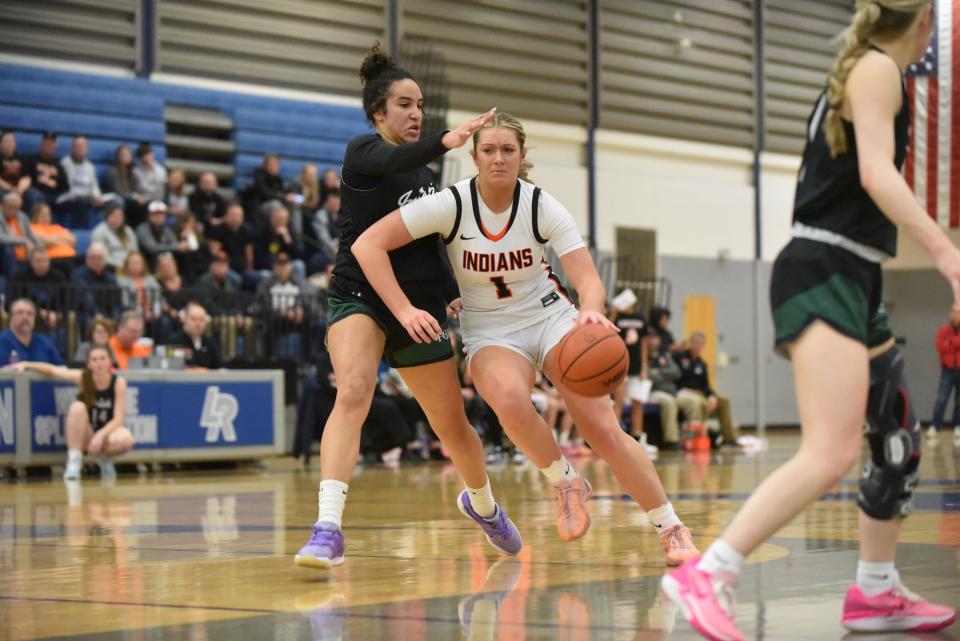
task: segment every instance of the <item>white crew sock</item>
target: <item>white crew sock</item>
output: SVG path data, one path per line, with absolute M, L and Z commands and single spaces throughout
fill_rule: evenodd
M 342 525 L 342 515 L 345 505 L 349 485 L 337 480 L 329 479 L 331 480 L 322 480 L 319 487 L 319 512 L 317 522 L 331 522 L 335 524 L 339 527 Z
M 647 515 L 651 522 L 660 534 L 661 533 L 673 527 L 682 523 L 678 516 L 677 516 L 671 503 L 669 502 L 661 506 L 655 508 L 648 511 Z
M 496 506 L 488 477 L 485 483 L 481 488 L 475 489 L 465 485 L 465 489 L 467 490 L 473 510 L 480 516 L 486 519 L 492 518 L 496 512 Z
M 899 577 L 894 562 L 868 562 L 860 560 L 857 565 L 856 582 L 864 594 L 868 596 L 873 596 L 893 588 Z
M 69 449 L 67 455 L 67 460 L 68 464 L 82 464 L 83 454 L 82 449 Z
M 579 475 L 576 470 L 562 454 L 561 457 L 545 468 L 540 468 L 540 470 L 553 485 L 562 481 L 574 481 Z
M 707 550 L 698 565 L 699 568 L 712 574 L 720 572 L 730 573 L 735 579 L 739 577 L 744 559 L 743 555 L 733 548 L 722 539 L 717 539 Z

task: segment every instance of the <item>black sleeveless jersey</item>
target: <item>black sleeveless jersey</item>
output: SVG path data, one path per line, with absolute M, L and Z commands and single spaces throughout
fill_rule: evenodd
M 89 413 L 91 428 L 95 432 L 104 427 L 114 417 L 115 401 L 115 385 L 117 377 L 114 373 L 111 377 L 109 385 L 105 390 L 95 390 L 95 395 L 93 404 L 87 408 Z M 81 394 L 78 394 L 78 400 L 83 400 Z
M 352 245 L 363 231 L 394 210 L 410 201 L 436 192 L 434 173 L 425 166 L 448 151 L 441 141 L 443 133 L 428 135 L 417 142 L 397 146 L 386 142 L 378 134 L 367 134 L 356 137 L 347 146 L 343 163 L 341 179 L 341 207 L 338 225 L 340 236 L 334 271 L 334 283 L 349 290 L 359 285 L 372 292 L 364 275 L 351 250 Z M 416 294 L 444 294 L 448 303 L 459 295 L 445 256 L 445 251 L 439 234 L 433 234 L 390 252 L 390 259 L 398 281 L 405 292 Z
M 862 245 L 879 250 L 891 257 L 897 253 L 897 227 L 884 215 L 861 185 L 855 131 L 852 122 L 843 120 L 849 151 L 832 159 L 823 125 L 828 107 L 825 91 L 820 97 L 807 124 L 808 136 L 797 184 L 793 221 L 806 226 L 830 231 Z M 906 157 L 909 138 L 910 107 L 905 85 L 902 85 L 902 106 L 894 121 L 895 135 L 895 165 L 901 170 Z

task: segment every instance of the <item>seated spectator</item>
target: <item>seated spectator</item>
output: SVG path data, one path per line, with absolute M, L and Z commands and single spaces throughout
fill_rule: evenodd
M 283 180 L 280 174 L 280 161 L 278 156 L 274 154 L 266 154 L 263 159 L 262 166 L 257 168 L 254 172 L 254 183 L 252 187 L 253 201 L 256 210 L 260 213 L 261 219 L 267 218 L 272 210 L 278 206 L 294 205 L 296 201 L 296 194 L 285 192 Z M 260 225 L 260 220 L 255 221 L 255 227 L 259 229 Z
M 88 148 L 86 138 L 79 136 L 74 139 L 71 148 L 71 153 L 63 158 L 61 162 L 68 181 L 69 191 L 61 200 L 63 201 L 58 210 L 64 217 L 64 221 L 73 228 L 86 229 L 90 227 L 92 210 L 101 206 L 103 201 L 94 164 L 87 158 Z
M 116 277 L 107 267 L 107 250 L 101 243 L 91 243 L 85 255 L 85 264 L 75 269 L 72 274 L 71 281 L 75 286 L 75 290 L 80 300 L 80 310 L 85 321 L 91 320 L 97 315 L 108 318 L 113 318 L 118 314 L 121 308 L 121 299 Z
M 341 186 L 340 178 L 335 169 L 329 168 L 323 172 L 321 177 L 320 194 L 321 201 L 325 198 L 326 194 L 332 191 L 340 192 Z
M 38 246 L 30 250 L 29 259 L 7 282 L 7 300 L 28 299 L 33 301 L 38 312 L 42 327 L 49 332 L 62 327 L 63 314 L 69 309 L 67 283 L 65 276 L 59 271 L 51 268 L 51 262 L 46 248 Z
M 11 305 L 11 315 L 9 328 L 0 333 L 0 363 L 7 364 L 12 364 L 25 361 L 36 361 L 59 365 L 63 364 L 62 357 L 50 339 L 44 335 L 35 333 L 37 311 L 32 299 L 17 299 Z
M 196 188 L 188 199 L 189 209 L 203 226 L 209 236 L 209 228 L 222 223 L 227 207 L 226 201 L 218 192 L 218 178 L 213 172 L 204 172 L 199 178 Z
M 162 308 L 162 297 L 160 285 L 150 273 L 144 256 L 138 252 L 130 252 L 117 274 L 118 285 L 123 289 L 123 306 L 127 309 L 137 309 L 142 313 L 146 322 L 151 322 L 159 318 Z
M 270 213 L 268 227 L 263 231 L 255 248 L 255 264 L 257 269 L 265 272 L 272 271 L 278 255 L 284 254 L 292 261 L 299 263 L 296 267 L 297 276 L 301 279 L 305 276 L 302 261 L 295 261 L 299 256 L 298 246 L 289 228 L 289 211 L 283 206 L 274 208 Z
M 108 351 L 111 362 L 116 366 L 116 359 L 109 345 L 109 341 L 114 331 L 112 322 L 108 319 L 98 317 L 93 320 L 88 329 L 87 340 L 81 343 L 78 347 L 71 362 L 78 363 L 85 363 L 92 347 L 102 347 Z
M 212 255 L 223 253 L 228 257 L 233 280 L 238 287 L 243 285 L 245 289 L 252 289 L 259 280 L 259 274 L 255 271 L 253 238 L 248 228 L 244 223 L 244 210 L 238 203 L 231 203 L 227 208 L 223 224 L 211 228 L 208 233 L 209 250 Z
M 33 209 L 30 227 L 39 244 L 46 247 L 55 268 L 59 269 L 68 279 L 72 272 L 73 266 L 73 260 L 76 256 L 76 247 L 77 240 L 74 234 L 61 225 L 53 223 L 52 215 L 50 206 L 45 203 L 38 203 Z
M 318 244 L 319 254 L 311 258 L 308 272 L 312 274 L 325 268 L 328 263 L 335 261 L 339 243 L 339 231 L 340 191 L 332 190 L 326 193 L 322 206 L 315 211 L 310 221 L 309 232 Z
M 212 336 L 206 333 L 209 319 L 206 309 L 198 302 L 192 301 L 186 305 L 181 313 L 182 325 L 182 330 L 166 343 L 170 346 L 181 347 L 187 350 L 185 362 L 188 367 L 211 369 L 218 369 L 223 366 L 222 355 L 219 341 Z
M 301 335 L 305 326 L 306 311 L 305 306 L 311 302 L 309 287 L 293 279 L 293 263 L 286 254 L 281 252 L 276 259 L 273 272 L 259 283 L 257 294 L 257 299 L 261 317 L 267 328 L 266 337 L 271 347 L 270 352 L 277 358 L 293 359 L 299 355 L 301 344 Z
M 632 289 L 626 288 L 611 300 L 611 320 L 620 330 L 629 358 L 627 376 L 615 392 L 615 406 L 619 414 L 623 409 L 625 399 L 630 398 L 630 434 L 640 442 L 651 457 L 657 453 L 657 448 L 647 442 L 647 437 L 643 430 L 643 405 L 648 399 L 648 374 L 646 367 L 648 357 L 645 347 L 644 338 L 648 330 L 646 319 L 637 309 L 638 298 Z
M 650 329 L 658 334 L 661 340 L 661 350 L 669 352 L 675 352 L 685 350 L 687 347 L 685 342 L 676 342 L 672 333 L 669 328 L 669 324 L 671 317 L 671 313 L 669 309 L 661 307 L 652 307 L 650 315 Z
M 174 168 L 169 172 L 168 181 L 166 185 L 164 202 L 166 203 L 169 214 L 176 217 L 186 214 L 189 210 L 188 205 L 186 175 L 183 169 L 179 168 Z
M 2 207 L 3 216 L 0 220 L 0 244 L 11 246 L 15 259 L 20 262 L 26 260 L 27 252 L 39 243 L 30 226 L 30 222 L 25 213 L 21 210 L 22 200 L 18 193 L 12 191 L 3 196 Z
M 158 255 L 156 268 L 154 274 L 161 287 L 162 298 L 161 309 L 161 319 L 159 336 L 165 338 L 173 333 L 179 325 L 179 313 L 189 300 L 184 289 L 183 280 L 180 276 L 176 260 L 171 252 Z
M 0 195 L 15 193 L 19 196 L 25 209 L 31 210 L 35 201 L 43 196 L 33 187 L 26 162 L 16 151 L 16 138 L 13 131 L 7 129 L 0 132 Z
M 658 332 L 652 331 L 646 335 L 648 359 L 648 373 L 652 386 L 649 402 L 659 404 L 659 413 L 662 430 L 663 444 L 660 449 L 675 450 L 679 449 L 679 433 L 678 416 L 679 410 L 676 397 L 677 393 L 677 383 L 681 376 L 681 370 L 668 351 L 661 349 L 662 340 Z
M 229 269 L 229 263 L 226 255 L 221 252 L 214 256 L 207 271 L 197 279 L 192 289 L 213 316 L 225 314 L 224 309 L 234 307 L 234 302 L 237 297 L 239 290 L 235 282 L 230 278 Z
M 298 177 L 290 184 L 289 189 L 290 192 L 301 197 L 296 199 L 298 207 L 306 218 L 320 205 L 320 182 L 316 165 L 312 163 L 305 163 L 302 168 Z
M 167 206 L 161 201 L 151 201 L 148 205 L 147 220 L 141 223 L 136 230 L 138 244 L 150 265 L 155 267 L 157 257 L 160 253 L 177 251 L 185 247 L 185 244 L 178 240 L 172 228 L 166 224 L 167 216 Z
M 104 189 L 122 200 L 126 217 L 132 227 L 137 225 L 145 219 L 147 199 L 136 192 L 136 183 L 133 171 L 133 157 L 130 148 L 125 145 L 121 145 L 116 148 L 114 162 L 108 169 L 104 181 Z
M 702 332 L 693 332 L 687 342 L 689 349 L 675 353 L 674 357 L 681 370 L 681 376 L 677 384 L 680 389 L 677 395 L 677 403 L 688 419 L 704 422 L 710 414 L 716 412 L 720 423 L 722 440 L 711 434 L 711 440 L 715 447 L 723 443 L 737 445 L 738 430 L 733 421 L 731 407 L 729 398 L 717 394 L 710 385 L 707 365 L 701 356 L 706 344 L 706 335 Z
M 106 208 L 104 221 L 97 225 L 93 230 L 91 236 L 91 241 L 101 243 L 107 250 L 107 263 L 114 270 L 118 269 L 123 263 L 130 252 L 139 251 L 137 237 L 133 230 L 125 222 L 125 215 L 124 210 L 118 203 L 111 203 Z
M 121 315 L 116 334 L 109 339 L 108 344 L 116 360 L 118 368 L 122 370 L 128 369 L 130 358 L 148 358 L 152 352 L 150 347 L 139 342 L 144 332 L 144 320 L 142 314 L 135 310 L 127 310 Z
M 133 169 L 136 192 L 147 202 L 155 200 L 164 201 L 167 179 L 167 171 L 161 164 L 157 162 L 151 145 L 146 141 L 137 146 L 136 155 L 138 163 Z
M 202 239 L 202 235 L 197 225 L 196 219 L 192 213 L 186 213 L 177 219 L 173 227 L 173 232 L 180 244 L 179 250 L 175 253 L 180 273 L 187 283 L 192 283 L 206 270 L 209 259 L 208 249 Z
M 60 161 L 56 156 L 57 142 L 57 136 L 54 132 L 48 131 L 43 133 L 38 153 L 30 157 L 26 162 L 32 185 L 42 196 L 42 201 L 49 205 L 57 204 L 57 200 L 68 188 L 67 176 Z

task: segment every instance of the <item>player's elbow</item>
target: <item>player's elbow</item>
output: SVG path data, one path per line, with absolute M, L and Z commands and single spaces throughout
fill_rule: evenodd
M 890 180 L 891 169 L 896 173 L 892 165 L 882 162 L 867 159 L 861 161 L 859 164 L 860 185 L 866 193 L 872 197 Z

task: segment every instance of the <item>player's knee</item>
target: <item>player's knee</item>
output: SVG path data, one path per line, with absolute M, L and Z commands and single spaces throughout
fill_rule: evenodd
M 135 442 L 132 433 L 128 430 L 123 428 L 111 434 L 108 440 L 108 451 L 111 456 L 117 456 L 126 452 L 133 448 Z
M 501 388 L 493 398 L 497 399 L 490 403 L 496 414 L 501 421 L 514 424 L 529 421 L 533 415 L 537 413 L 529 394 L 524 390 L 518 390 L 512 391 Z
M 360 411 L 369 409 L 369 405 L 373 396 L 375 387 L 375 379 L 368 376 L 347 376 L 342 379 L 338 378 L 337 383 L 337 390 L 336 403 L 343 405 L 345 408 Z
M 67 429 L 78 429 L 84 426 L 87 419 L 87 409 L 83 402 L 79 401 L 73 401 L 68 409 L 67 420 Z

